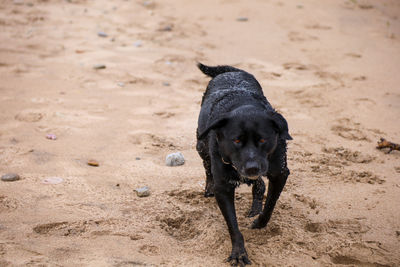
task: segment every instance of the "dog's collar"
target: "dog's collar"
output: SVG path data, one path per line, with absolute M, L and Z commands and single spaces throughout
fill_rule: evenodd
M 227 162 L 222 158 L 224 157 L 221 157 L 222 162 L 227 165 L 230 165 L 232 163 Z

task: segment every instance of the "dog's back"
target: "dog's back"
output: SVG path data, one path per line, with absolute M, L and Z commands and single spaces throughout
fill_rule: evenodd
M 258 105 L 263 110 L 273 110 L 263 93 L 262 88 L 254 76 L 244 71 L 231 66 L 221 66 L 211 67 L 198 63 L 199 69 L 205 74 L 212 77 L 203 96 L 201 104 L 202 108 L 199 117 L 199 128 L 200 132 L 204 128 L 215 118 L 221 114 L 229 112 L 235 108 L 244 105 L 254 105 L 256 109 Z
M 215 97 L 221 97 L 222 95 L 232 93 L 231 91 L 239 91 L 236 93 L 244 93 L 244 91 L 251 92 L 255 94 L 263 95 L 262 89 L 260 85 L 254 76 L 244 71 L 231 66 L 217 66 L 213 67 L 204 65 L 198 62 L 199 69 L 205 74 L 213 78 L 209 83 L 205 92 L 203 96 L 202 105 L 210 95 L 216 93 Z

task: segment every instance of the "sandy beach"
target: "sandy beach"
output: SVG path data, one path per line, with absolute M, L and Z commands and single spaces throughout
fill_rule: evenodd
M 250 230 L 252 219 L 245 216 L 251 205 L 251 188 L 243 185 L 236 191 L 236 211 L 252 266 L 400 266 L 400 152 L 375 149 L 380 137 L 400 144 L 400 2 L 395 0 L 336 0 L 317 1 L 241 0 L 195 1 L 173 0 L 114 0 L 12 0 L 0 2 L 0 174 L 17 173 L 21 179 L 11 182 L 0 181 L 0 266 L 229 266 L 224 261 L 230 253 L 231 245 L 228 231 L 214 198 L 204 198 L 205 172 L 195 148 L 197 120 L 201 99 L 209 79 L 196 68 L 197 61 L 209 65 L 232 65 L 252 73 L 260 83 L 269 101 L 287 119 L 292 140 L 288 146 L 288 165 L 291 173 L 267 229 Z M 166 155 L 179 151 L 185 156 L 185 165 L 172 167 L 165 166 Z M 150 196 L 140 198 L 134 190 L 145 186 L 150 189 Z M 88 160 L 96 160 L 99 166 L 88 166 Z

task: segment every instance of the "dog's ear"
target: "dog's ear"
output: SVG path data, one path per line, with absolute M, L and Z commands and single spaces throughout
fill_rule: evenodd
M 228 117 L 223 117 L 221 118 L 216 120 L 211 123 L 210 124 L 203 132 L 199 133 L 198 138 L 198 139 L 202 139 L 208 134 L 210 130 L 216 129 L 225 126 L 229 119 Z
M 279 137 L 282 139 L 286 140 L 290 140 L 294 139 L 289 135 L 288 125 L 287 122 L 284 117 L 280 114 L 276 112 L 272 112 L 274 113 L 271 113 L 271 119 L 279 134 Z

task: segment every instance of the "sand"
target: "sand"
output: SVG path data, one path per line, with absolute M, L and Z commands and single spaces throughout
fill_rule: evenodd
M 400 266 L 400 151 L 386 153 L 375 148 L 380 137 L 400 143 L 400 2 L 393 0 L 376 1 L 316 0 L 292 1 L 246 1 L 242 0 L 198 1 L 171 0 L 163 1 L 16 0 L 0 2 L 0 174 L 14 172 L 22 176 L 18 182 L 0 182 L 0 266 L 223 266 L 231 248 L 228 232 L 214 199 L 202 197 L 205 173 L 195 147 L 195 133 L 201 97 L 209 80 L 195 66 L 197 61 L 210 65 L 229 64 L 246 70 L 256 76 L 269 100 L 287 119 L 293 140 L 288 145 L 289 180 L 267 228 L 259 230 L 248 229 L 253 219 L 245 217 L 251 203 L 251 188 L 243 185 L 236 192 L 236 206 L 239 222 L 253 266 Z M 180 150 L 187 160 L 183 166 L 165 167 L 165 156 Z M 138 197 L 134 190 L 146 186 L 150 188 L 150 197 Z M 97 160 L 99 167 L 87 165 L 88 160 Z M 93 69 L 96 64 L 105 64 L 105 69 Z M 56 140 L 45 138 L 49 133 L 57 136 Z

